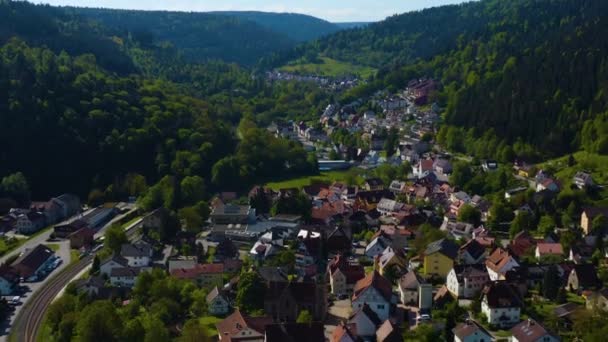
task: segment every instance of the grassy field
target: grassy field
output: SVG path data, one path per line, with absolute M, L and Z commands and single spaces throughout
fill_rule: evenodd
M 301 60 L 293 61 L 282 67 L 279 70 L 292 73 L 310 75 L 318 75 L 332 77 L 336 77 L 348 75 L 356 75 L 362 78 L 367 78 L 375 74 L 376 70 L 370 67 L 360 66 L 345 62 L 339 61 L 328 57 L 320 56 L 320 63 L 307 63 Z
M 355 168 L 350 170 L 321 172 L 319 175 L 301 177 L 275 182 L 268 183 L 267 186 L 272 189 L 275 190 L 291 188 L 301 188 L 309 185 L 315 182 L 326 183 L 331 183 L 335 181 L 344 181 L 350 177 L 355 178 L 356 184 L 360 184 L 364 181 Z
M 539 165 L 539 168 L 548 167 L 553 167 L 556 171 L 556 177 L 564 184 L 570 184 L 575 173 L 583 170 L 591 173 L 593 179 L 596 184 L 608 184 L 608 156 L 589 153 L 584 151 L 581 151 L 573 154 L 576 163 L 570 167 L 568 164 L 569 155 L 548 161 Z

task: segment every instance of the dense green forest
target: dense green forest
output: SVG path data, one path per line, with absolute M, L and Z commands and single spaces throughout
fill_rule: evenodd
M 237 17 L 204 13 L 166 12 L 77 8 L 71 8 L 66 11 L 100 22 L 105 26 L 122 32 L 121 36 L 128 35 L 134 35 L 141 42 L 146 45 L 165 42 L 174 45 L 189 62 L 202 62 L 210 60 L 220 60 L 248 65 L 256 63 L 258 59 L 270 52 L 278 51 L 293 46 L 294 42 L 284 34 L 273 31 L 248 20 L 242 20 Z
M 252 21 L 275 32 L 279 32 L 284 34 L 294 41 L 301 42 L 312 40 L 334 33 L 344 28 L 351 28 L 335 24 L 329 22 L 318 18 L 307 15 L 295 13 L 275 13 L 251 11 L 225 11 L 223 12 L 210 12 L 212 13 L 231 16 Z
M 18 37 L 37 47 L 43 45 L 57 54 L 64 51 L 71 55 L 77 55 L 88 53 L 95 55 L 98 64 L 107 69 L 123 74 L 134 73 L 136 69 L 132 61 L 116 42 L 106 35 L 101 33 L 106 29 L 87 22 L 71 15 L 59 8 L 42 5 L 33 5 L 29 3 L 20 1 L 0 0 L 0 44 L 4 44 L 13 37 Z
M 455 132 L 449 135 L 460 138 L 448 144 L 450 148 L 463 151 L 471 147 L 465 144 L 465 131 L 474 139 L 484 139 L 483 145 L 495 146 L 479 156 L 488 157 L 497 152 L 518 146 L 515 154 L 532 159 L 556 156 L 583 148 L 593 152 L 607 153 L 606 118 L 608 67 L 608 47 L 605 41 L 608 25 L 608 3 L 594 0 L 508 1 L 487 0 L 456 6 L 446 6 L 398 16 L 362 29 L 340 32 L 327 38 L 292 50 L 302 54 L 321 52 L 326 55 L 364 64 L 382 63 L 376 79 L 346 94 L 348 100 L 386 88 L 396 90 L 404 87 L 411 78 L 426 76 L 441 80 L 443 88 L 434 98 L 446 108 L 445 121 Z

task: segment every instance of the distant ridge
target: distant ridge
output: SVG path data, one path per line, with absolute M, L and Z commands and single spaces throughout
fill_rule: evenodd
M 223 15 L 227 15 L 243 19 L 252 21 L 262 26 L 275 32 L 283 34 L 295 41 L 300 42 L 313 40 L 353 26 L 344 26 L 337 24 L 309 15 L 294 13 L 281 13 L 250 11 L 217 11 L 208 13 Z

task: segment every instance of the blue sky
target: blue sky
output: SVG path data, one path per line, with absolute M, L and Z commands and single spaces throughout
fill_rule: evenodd
M 35 3 L 45 3 L 53 5 L 68 5 L 75 6 L 159 10 L 192 11 L 237 10 L 253 10 L 275 12 L 291 12 L 308 14 L 335 22 L 358 21 L 377 21 L 391 15 L 446 4 L 460 3 L 464 0 L 346 0 L 223 0 L 41 0 L 34 0 Z

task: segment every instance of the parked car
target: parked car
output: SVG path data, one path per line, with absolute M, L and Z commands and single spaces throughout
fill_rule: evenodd
M 19 296 L 15 296 L 10 300 L 9 304 L 14 305 L 19 305 L 21 302 L 21 297 Z
M 416 320 L 418 323 L 431 321 L 431 316 L 428 314 L 420 314 L 416 319 Z
M 347 294 L 340 294 L 338 297 L 339 300 L 345 300 L 349 298 L 349 295 Z

